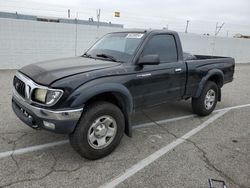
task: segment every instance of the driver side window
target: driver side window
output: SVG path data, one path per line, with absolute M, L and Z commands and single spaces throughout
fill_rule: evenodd
M 148 55 L 158 54 L 160 59 L 160 63 L 164 63 L 175 62 L 178 60 L 177 51 L 175 40 L 173 36 L 171 35 L 163 34 L 165 35 L 160 34 L 162 35 L 156 35 L 151 38 L 146 45 L 143 52 L 143 56 Z

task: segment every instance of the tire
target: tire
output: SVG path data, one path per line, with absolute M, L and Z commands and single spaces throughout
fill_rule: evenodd
M 217 103 L 218 99 L 218 93 L 219 89 L 216 83 L 212 82 L 213 81 L 208 81 L 204 87 L 202 91 L 200 96 L 197 98 L 192 98 L 192 108 L 194 113 L 199 115 L 200 116 L 206 116 L 210 114 L 214 109 Z M 207 95 L 210 96 L 214 96 L 214 100 L 211 104 L 211 102 L 207 102 L 210 100 L 207 98 L 206 97 Z M 210 99 L 212 101 L 212 97 Z
M 72 146 L 81 156 L 90 160 L 95 160 L 106 156 L 112 152 L 119 144 L 121 140 L 124 133 L 125 123 L 124 116 L 122 112 L 118 107 L 111 103 L 105 102 L 96 102 L 89 105 L 84 111 L 82 116 L 78 123 L 74 132 L 69 135 L 70 142 Z

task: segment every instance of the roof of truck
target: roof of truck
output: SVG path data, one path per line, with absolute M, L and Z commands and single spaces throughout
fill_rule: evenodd
M 125 33 L 123 32 L 130 33 L 170 33 L 174 34 L 178 33 L 175 31 L 164 29 L 159 29 L 161 30 L 157 29 L 123 29 L 125 30 L 114 32 L 111 33 Z

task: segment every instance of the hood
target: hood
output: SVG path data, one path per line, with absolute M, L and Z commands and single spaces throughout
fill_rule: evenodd
M 96 70 L 108 68 L 114 66 L 120 65 L 120 63 L 95 59 L 88 58 L 82 57 L 75 57 L 71 58 L 67 58 L 54 60 L 50 61 L 46 61 L 34 64 L 31 64 L 20 69 L 19 71 L 29 77 L 34 81 L 42 85 L 49 85 L 53 82 L 59 79 L 63 78 L 77 74 L 83 73 Z

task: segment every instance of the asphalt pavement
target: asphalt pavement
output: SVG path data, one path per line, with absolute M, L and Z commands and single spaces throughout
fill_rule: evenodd
M 60 135 L 41 130 L 37 131 L 30 128 L 21 122 L 14 114 L 11 108 L 12 80 L 15 70 L 0 70 L 0 177 L 0 187 L 110 187 L 168 187 L 209 188 L 208 179 L 212 178 L 226 181 L 227 188 L 250 187 L 250 83 L 250 64 L 236 64 L 235 78 L 233 82 L 225 85 L 222 90 L 222 102 L 218 103 L 215 112 L 206 117 L 196 117 L 192 112 L 190 100 L 164 104 L 138 112 L 133 117 L 134 130 L 132 139 L 124 135 L 120 145 L 112 154 L 100 160 L 90 161 L 80 157 L 70 146 L 67 135 Z

